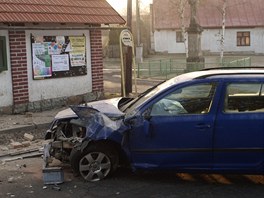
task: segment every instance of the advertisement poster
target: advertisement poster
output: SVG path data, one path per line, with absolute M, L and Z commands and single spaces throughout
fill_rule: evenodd
M 85 54 L 86 50 L 85 45 L 86 47 L 85 38 L 84 36 L 76 36 L 74 37 L 69 37 L 71 49 L 70 56 L 71 66 L 75 67 L 78 66 L 84 66 L 86 63 Z
M 85 75 L 87 74 L 86 59 L 86 36 L 73 36 L 51 35 L 42 36 L 38 35 L 31 35 L 32 57 L 32 61 L 33 79 L 57 78 Z
M 72 53 L 84 54 L 85 52 L 85 37 L 83 36 L 73 36 L 75 37 L 71 36 L 73 37 L 69 37 L 69 39 L 71 43 Z
M 56 42 L 57 41 L 51 41 L 53 42 L 48 42 L 48 54 L 52 55 L 56 54 L 60 54 L 62 49 L 62 45 Z
M 47 46 L 45 43 L 33 43 L 32 46 L 33 60 L 32 58 L 33 64 L 33 72 L 34 78 L 38 78 L 49 77 L 52 75 L 51 64 L 50 56 L 48 55 Z
M 69 58 L 68 54 L 62 54 L 60 55 L 52 55 L 52 70 L 55 71 L 69 71 L 70 67 L 69 69 Z
M 85 54 L 76 54 L 70 53 L 71 66 L 81 66 L 85 65 Z

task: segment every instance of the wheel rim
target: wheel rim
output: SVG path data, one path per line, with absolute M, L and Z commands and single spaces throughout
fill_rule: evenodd
M 111 169 L 111 162 L 108 156 L 101 152 L 91 152 L 82 157 L 79 163 L 79 169 L 80 173 L 85 180 L 90 181 L 98 181 L 106 177 L 109 173 Z

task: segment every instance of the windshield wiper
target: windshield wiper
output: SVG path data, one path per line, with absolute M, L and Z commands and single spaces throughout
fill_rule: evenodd
M 167 81 L 165 80 L 164 80 L 159 83 L 148 89 L 142 93 L 137 96 L 139 98 L 140 98 L 150 92 L 161 84 Z

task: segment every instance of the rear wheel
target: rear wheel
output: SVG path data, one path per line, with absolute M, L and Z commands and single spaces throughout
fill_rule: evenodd
M 118 165 L 118 161 L 119 161 L 117 152 L 112 148 L 109 147 L 102 144 L 98 144 L 100 145 L 92 145 L 90 146 L 83 152 L 79 161 L 79 171 L 82 177 L 87 181 L 98 181 L 103 179 L 109 175 L 114 171 L 115 171 Z

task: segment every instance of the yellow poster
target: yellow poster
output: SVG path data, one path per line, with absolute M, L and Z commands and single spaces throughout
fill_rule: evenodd
M 75 37 L 71 36 L 73 37 L 69 37 L 70 42 L 72 51 L 70 52 L 73 54 L 85 54 L 85 37 L 83 36 L 73 36 Z
M 86 60 L 85 56 L 86 48 L 85 49 L 86 44 L 85 42 L 86 40 L 84 36 L 76 36 L 72 37 L 69 37 L 71 50 L 70 53 L 70 58 L 71 66 L 73 67 L 80 66 L 84 66 L 86 64 Z

